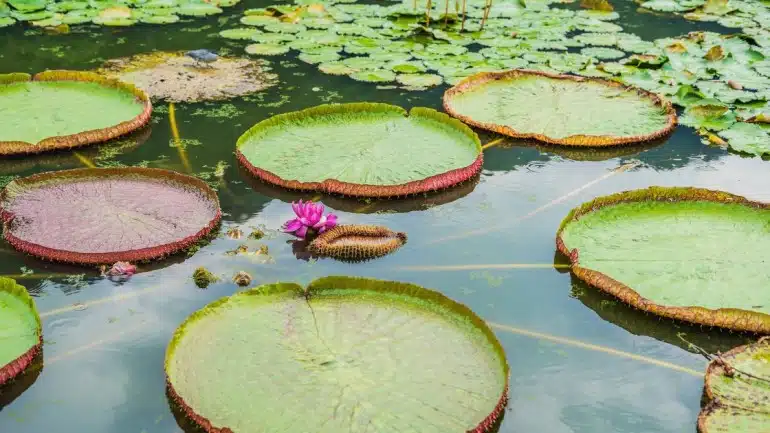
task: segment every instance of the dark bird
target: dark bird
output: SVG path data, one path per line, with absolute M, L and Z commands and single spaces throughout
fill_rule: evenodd
M 208 64 L 215 62 L 219 56 L 215 53 L 211 51 L 204 49 L 197 49 L 185 53 L 186 56 L 191 58 L 196 61 L 196 66 L 201 66 L 202 63 L 206 65 L 210 68 L 212 67 Z

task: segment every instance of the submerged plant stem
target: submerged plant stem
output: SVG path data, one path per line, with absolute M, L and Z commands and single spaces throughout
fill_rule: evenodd
M 487 143 L 482 146 L 482 150 L 487 150 L 485 149 L 493 147 L 505 141 L 505 138 L 501 138 L 503 137 L 496 139 L 491 141 Z
M 462 14 L 461 27 L 460 32 L 463 32 L 464 30 L 464 26 L 466 19 L 467 0 L 463 0 L 462 3 Z
M 428 27 L 430 26 L 430 22 L 432 6 L 432 0 L 427 0 L 426 17 L 426 27 Z
M 96 165 L 88 158 L 84 156 L 77 152 L 73 152 L 73 155 L 85 166 L 89 168 L 96 168 Z
M 437 265 L 415 266 L 403 266 L 394 268 L 394 270 L 401 271 L 452 271 L 471 270 L 494 269 L 546 269 L 550 268 L 557 269 L 570 269 L 570 264 L 540 263 L 534 263 L 530 264 L 524 263 L 511 263 L 509 264 L 479 264 L 457 265 Z
M 169 117 L 170 126 L 175 145 L 176 146 L 182 163 L 185 169 L 189 174 L 192 170 L 185 150 L 181 143 L 180 135 L 178 130 L 175 113 L 175 106 L 173 102 L 171 102 L 168 107 Z

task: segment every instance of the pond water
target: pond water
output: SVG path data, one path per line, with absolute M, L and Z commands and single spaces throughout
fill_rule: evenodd
M 239 169 L 233 153 L 235 140 L 251 125 L 270 116 L 329 102 L 379 101 L 403 106 L 440 108 L 444 86 L 421 92 L 388 89 L 322 73 L 289 54 L 268 59 L 281 84 L 258 94 L 221 103 L 175 104 L 179 135 L 192 142 L 185 151 L 192 173 L 211 172 L 220 160 L 229 165 L 218 188 L 224 216 L 223 227 L 266 227 L 271 235 L 250 245 L 266 244 L 275 263 L 259 263 L 248 257 L 224 255 L 243 242 L 221 236 L 190 258 L 181 256 L 143 267 L 128 283 L 115 283 L 99 277 L 97 271 L 43 262 L 17 253 L 6 242 L 0 243 L 0 274 L 13 276 L 34 295 L 43 318 L 45 364 L 0 393 L 0 431 L 18 433 L 61 432 L 168 433 L 181 431 L 166 398 L 163 365 L 166 346 L 175 328 L 192 312 L 239 289 L 227 279 L 200 291 L 189 277 L 199 265 L 226 276 L 247 270 L 256 284 L 280 281 L 305 283 L 324 275 L 353 275 L 411 282 L 438 290 L 463 303 L 490 322 L 506 350 L 511 368 L 510 400 L 500 432 L 651 433 L 695 432 L 706 360 L 689 350 L 678 334 L 708 350 L 725 350 L 748 341 L 749 337 L 662 321 L 631 309 L 577 281 L 563 266 L 567 261 L 556 252 L 554 239 L 559 223 L 571 208 L 596 196 L 652 185 L 698 186 L 727 191 L 757 200 L 770 200 L 768 162 L 702 144 L 694 129 L 680 126 L 665 142 L 624 149 L 617 156 L 519 144 L 485 150 L 485 165 L 479 181 L 438 194 L 401 201 L 362 202 L 321 195 L 320 200 L 346 223 L 381 224 L 409 234 L 409 242 L 397 253 L 375 261 L 357 264 L 297 259 L 286 234 L 270 233 L 291 217 L 290 201 L 314 196 L 295 194 L 259 184 Z M 121 28 L 81 28 L 67 35 L 47 35 L 19 24 L 0 30 L 0 72 L 35 72 L 47 69 L 92 69 L 106 59 L 155 50 L 242 49 L 215 35 L 247 8 L 269 5 L 262 1 L 246 0 L 218 16 L 170 25 Z M 160 102 L 140 145 L 128 148 L 110 160 L 187 171 L 177 149 L 169 145 L 172 137 L 167 105 Z M 632 0 L 613 0 L 624 28 L 647 39 L 683 34 L 696 29 L 720 30 L 716 24 L 688 22 L 676 16 L 640 13 Z M 80 167 L 99 156 L 97 147 L 76 152 L 0 161 L 0 176 L 27 175 L 49 170 Z M 483 143 L 495 138 L 481 133 Z

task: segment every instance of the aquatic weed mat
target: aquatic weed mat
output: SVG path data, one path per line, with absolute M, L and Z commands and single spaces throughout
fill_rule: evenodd
M 24 287 L 19 285 L 12 279 L 0 277 L 0 386 L 2 386 L 25 371 L 40 352 L 42 347 L 42 328 L 39 315 L 34 301 L 29 295 Z
M 468 180 L 480 172 L 483 159 L 479 138 L 469 127 L 443 113 L 427 108 L 417 107 L 408 112 L 401 107 L 379 103 L 351 103 L 322 105 L 299 111 L 277 115 L 255 125 L 238 139 L 236 155 L 241 164 L 255 176 L 265 181 L 285 188 L 306 191 L 314 191 L 360 197 L 397 197 L 445 189 Z
M 490 431 L 502 415 L 507 400 L 508 368 L 502 347 L 489 327 L 470 310 L 439 293 L 410 284 L 349 277 L 327 277 L 314 281 L 305 289 L 295 284 L 281 283 L 262 286 L 224 298 L 194 313 L 178 328 L 168 347 L 165 365 L 170 396 L 194 422 L 208 432 L 313 431 L 317 430 L 363 432 L 374 427 L 382 431 L 467 432 L 482 433 Z M 298 418 L 297 407 L 306 408 Z
M 570 258 L 573 273 L 579 278 L 637 308 L 660 316 L 698 324 L 759 333 L 770 333 L 770 309 L 763 291 L 770 283 L 770 272 L 764 262 L 770 251 L 770 205 L 752 201 L 729 193 L 696 188 L 651 187 L 598 198 L 571 211 L 558 229 L 556 242 L 558 250 Z
M 44 259 L 77 264 L 111 264 L 118 261 L 140 261 L 161 258 L 190 247 L 211 233 L 221 220 L 221 213 L 217 196 L 202 180 L 167 170 L 131 167 L 127 168 L 107 168 L 79 169 L 45 173 L 14 180 L 0 193 L 0 215 L 2 219 L 5 239 L 18 250 Z
M 33 75 L 18 73 L 0 75 L 0 155 L 32 154 L 59 149 L 66 149 L 109 140 L 130 133 L 148 123 L 153 107 L 146 93 L 132 85 L 103 77 L 93 73 L 74 71 L 47 71 Z
M 732 433 L 765 432 L 770 422 L 770 340 L 766 337 L 753 344 L 738 347 L 724 354 L 718 355 L 707 367 L 705 381 L 705 392 L 708 402 L 702 410 L 698 418 L 698 432 L 703 433 Z
M 575 146 L 609 146 L 650 141 L 669 135 L 676 125 L 676 113 L 669 102 L 652 93 L 611 81 L 527 70 L 509 70 L 511 71 L 479 73 L 463 80 L 444 94 L 444 108 L 451 115 L 468 124 L 516 138 L 533 139 L 552 144 Z

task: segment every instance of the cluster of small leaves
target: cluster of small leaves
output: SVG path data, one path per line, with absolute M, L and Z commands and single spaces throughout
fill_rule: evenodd
M 94 24 L 106 26 L 130 26 L 138 23 L 155 24 L 168 24 L 177 22 L 184 16 L 191 17 L 204 16 L 222 13 L 221 7 L 233 6 L 240 0 L 67 0 L 63 1 L 51 0 L 8 0 L 0 2 L 0 27 L 10 26 L 18 22 L 26 22 L 39 27 L 53 28 L 78 24 Z
M 632 55 L 617 62 L 608 62 L 597 65 L 597 69 L 616 79 L 668 97 L 685 111 L 679 122 L 697 129 L 707 142 L 723 146 L 727 145 L 735 151 L 755 155 L 770 155 L 770 78 L 770 40 L 757 39 L 746 34 L 728 35 L 706 32 L 693 32 L 683 37 L 659 39 L 640 53 Z
M 281 55 L 294 50 L 301 61 L 316 65 L 321 72 L 334 75 L 346 75 L 358 81 L 378 83 L 397 83 L 408 90 L 420 90 L 445 83 L 453 84 L 466 77 L 478 72 L 525 68 L 558 72 L 593 73 L 597 59 L 613 59 L 625 56 L 623 51 L 606 47 L 622 40 L 628 47 L 642 43 L 637 36 L 620 33 L 623 28 L 611 22 L 619 17 L 617 13 L 604 10 L 585 10 L 577 11 L 547 7 L 551 0 L 533 3 L 514 0 L 500 0 L 487 12 L 486 2 L 475 0 L 461 2 L 467 6 L 464 15 L 460 1 L 432 2 L 428 20 L 425 2 L 407 1 L 385 4 L 347 4 L 337 0 L 326 0 L 311 4 L 304 0 L 296 0 L 294 5 L 278 5 L 260 9 L 249 9 L 241 19 L 239 27 L 220 31 L 223 38 L 245 41 L 247 54 L 263 56 Z M 585 46 L 586 53 L 573 52 Z
M 682 14 L 687 20 L 707 22 L 715 22 L 723 26 L 731 28 L 753 28 L 759 30 L 766 27 L 770 19 L 768 15 L 770 8 L 766 2 L 753 0 L 650 0 L 641 2 L 641 7 L 659 12 L 670 12 Z

